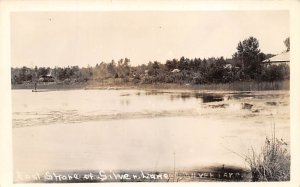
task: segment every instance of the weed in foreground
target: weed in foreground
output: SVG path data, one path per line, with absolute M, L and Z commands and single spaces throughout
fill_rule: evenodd
M 290 154 L 288 150 L 288 144 L 282 139 L 278 140 L 275 136 L 274 132 L 272 138 L 266 138 L 265 143 L 262 148 L 261 153 L 256 153 L 252 147 L 250 151 L 246 157 L 246 161 L 249 165 L 251 170 L 252 176 L 252 181 L 286 181 L 290 180 Z

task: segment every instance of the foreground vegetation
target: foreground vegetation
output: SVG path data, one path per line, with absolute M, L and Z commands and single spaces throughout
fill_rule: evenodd
M 271 138 L 266 137 L 265 143 L 262 148 L 260 153 L 255 152 L 252 147 L 250 152 L 246 157 L 246 161 L 251 169 L 252 177 L 252 181 L 286 181 L 290 180 L 290 154 L 288 150 L 288 144 L 282 139 L 278 139 L 275 134 L 275 130 L 274 130 Z

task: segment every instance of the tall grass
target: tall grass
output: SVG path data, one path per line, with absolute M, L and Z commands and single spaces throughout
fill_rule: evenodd
M 285 80 L 285 81 L 264 82 L 249 81 L 245 81 L 229 83 L 211 84 L 207 84 L 193 85 L 193 88 L 197 89 L 210 90 L 226 90 L 245 91 L 253 91 L 272 90 L 289 90 L 289 80 Z
M 130 87 L 145 89 L 182 89 L 203 90 L 209 90 L 232 91 L 252 91 L 275 90 L 289 90 L 289 80 L 282 81 L 268 82 L 245 81 L 229 83 L 211 84 L 195 84 L 197 85 L 189 84 L 163 83 L 149 84 L 136 84 L 131 81 L 125 81 L 122 79 L 119 78 L 115 79 L 108 79 L 104 81 L 91 81 L 79 83 L 69 83 L 69 84 L 61 82 L 61 83 L 38 83 L 38 89 L 67 89 L 98 88 L 117 87 L 126 88 Z M 33 89 L 34 85 L 32 82 L 28 84 L 12 84 L 12 89 Z
M 249 165 L 251 170 L 252 176 L 252 181 L 286 181 L 290 180 L 290 154 L 288 150 L 288 144 L 282 139 L 277 139 L 275 135 L 275 125 L 274 127 L 274 132 L 272 132 L 272 137 L 270 138 L 267 137 L 263 146 L 260 153 L 256 153 L 252 147 L 250 151 L 246 157 L 246 161 Z

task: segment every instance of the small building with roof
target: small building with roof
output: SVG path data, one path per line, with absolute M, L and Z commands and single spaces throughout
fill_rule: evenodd
M 280 54 L 274 56 L 270 58 L 263 61 L 264 64 L 271 65 L 279 65 L 283 64 L 290 65 L 290 52 L 288 51 L 286 52 L 284 52 Z

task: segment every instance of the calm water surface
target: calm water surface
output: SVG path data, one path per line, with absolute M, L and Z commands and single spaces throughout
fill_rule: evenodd
M 12 90 L 13 118 L 14 170 L 19 171 L 38 170 L 71 170 L 100 169 L 159 169 L 174 168 L 174 160 L 177 167 L 182 169 L 214 164 L 224 164 L 244 166 L 245 161 L 234 153 L 245 154 L 251 146 L 259 150 L 266 137 L 271 135 L 272 124 L 276 124 L 277 136 L 289 142 L 289 91 L 231 93 L 227 92 L 200 92 L 121 90 L 77 90 L 63 91 L 31 92 L 31 90 Z

